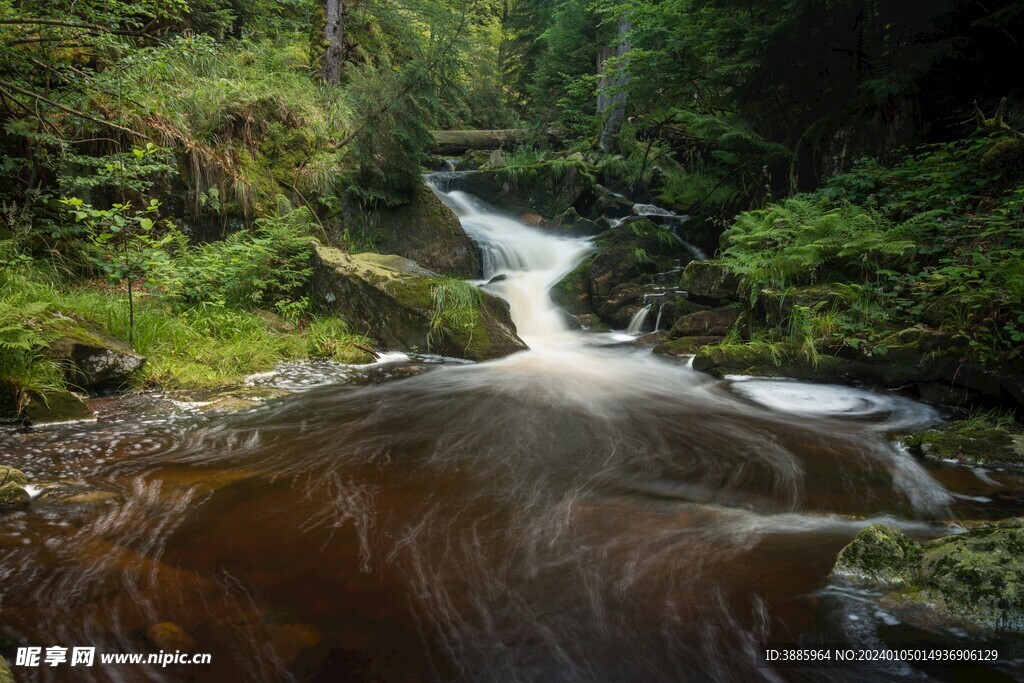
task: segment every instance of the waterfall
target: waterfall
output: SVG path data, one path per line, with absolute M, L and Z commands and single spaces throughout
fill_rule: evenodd
M 486 283 L 498 275 L 505 276 L 500 281 L 484 285 L 486 289 L 506 300 L 519 335 L 532 348 L 543 347 L 559 341 L 565 341 L 569 332 L 563 314 L 551 300 L 549 290 L 576 266 L 594 247 L 585 239 L 552 235 L 494 211 L 472 196 L 460 190 L 442 191 L 430 177 L 431 188 L 458 216 L 466 232 L 481 247 L 483 279 Z
M 638 335 L 642 334 L 643 326 L 651 310 L 652 304 L 647 304 L 638 310 L 633 316 L 626 330 L 626 334 L 633 335 Z M 659 320 L 660 318 L 660 310 L 659 312 Z

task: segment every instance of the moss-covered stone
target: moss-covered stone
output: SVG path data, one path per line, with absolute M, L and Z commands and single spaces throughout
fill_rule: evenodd
M 981 161 L 982 170 L 989 176 L 999 176 L 1006 180 L 1012 181 L 1024 177 L 1024 138 L 1014 136 L 1001 139 L 995 142 L 983 155 Z
M 593 187 L 593 173 L 584 163 L 567 159 L 555 159 L 526 166 L 511 166 L 494 170 L 482 170 L 470 173 L 465 178 L 466 190 L 485 201 L 502 209 L 518 213 L 534 212 L 550 219 L 561 215 Z
M 0 465 L 0 486 L 1 486 L 11 483 L 24 487 L 28 482 L 27 478 L 24 473 L 17 469 L 6 465 Z
M 356 205 L 346 205 L 344 223 L 349 234 L 347 238 L 378 252 L 399 255 L 412 260 L 437 273 L 475 279 L 480 274 L 481 262 L 479 248 L 464 231 L 457 217 L 427 185 L 418 187 L 407 203 L 394 207 L 368 208 Z M 340 235 L 332 235 L 333 246 L 347 246 L 346 240 Z
M 22 507 L 30 502 L 31 498 L 25 489 L 21 486 L 13 482 L 0 485 L 0 511 L 15 509 Z
M 816 286 L 795 287 L 783 290 L 777 289 L 762 289 L 758 295 L 756 315 L 769 327 L 783 327 L 789 324 L 794 308 L 798 306 L 818 310 L 845 309 L 849 304 L 850 295 L 836 285 L 825 284 Z
M 898 612 L 909 621 L 926 625 L 952 620 L 973 628 L 1024 631 L 1024 525 L 1021 520 L 1006 520 L 957 535 L 944 537 L 919 545 L 890 525 L 873 525 L 865 529 L 841 551 L 831 576 L 844 582 L 886 589 L 893 592 L 881 599 L 884 605 Z
M 737 306 L 726 306 L 688 314 L 681 317 L 672 325 L 671 336 L 678 337 L 693 336 L 697 335 L 706 337 L 711 336 L 723 337 L 735 325 L 741 314 L 741 309 Z
M 697 354 L 700 350 L 706 346 L 720 343 L 722 340 L 722 336 L 685 336 L 656 345 L 652 353 L 665 355 L 684 356 L 689 356 Z
M 4 658 L 0 656 L 0 683 L 15 683 L 15 679 Z
M 573 315 L 580 315 L 594 313 L 590 290 L 590 273 L 593 257 L 586 259 L 554 286 L 551 291 L 551 296 L 554 303 Z
M 739 300 L 740 279 L 723 263 L 713 260 L 692 261 L 685 268 L 680 279 L 680 288 L 687 291 L 691 296 L 707 299 L 716 299 Z
M 879 587 L 908 586 L 916 581 L 920 570 L 923 554 L 919 545 L 893 526 L 884 524 L 875 524 L 864 529 L 840 553 L 832 571 L 833 576 L 838 577 L 849 583 Z
M 97 328 L 66 316 L 59 316 L 47 323 L 50 333 L 56 337 L 46 347 L 46 355 L 66 368 L 68 382 L 73 386 L 90 391 L 113 390 L 123 389 L 132 383 L 135 375 L 145 364 L 146 358 L 137 353 L 127 343 L 109 336 Z
M 390 348 L 421 351 L 476 360 L 496 359 L 527 347 L 517 335 L 506 302 L 481 291 L 473 326 L 457 329 L 445 326 L 431 334 L 431 322 L 434 316 L 433 289 L 446 282 L 444 278 L 403 257 L 368 253 L 352 255 L 333 248 L 318 246 L 315 251 L 313 289 L 315 303 L 322 308 L 341 314 L 356 332 L 367 334 Z
M 24 415 L 30 424 L 38 426 L 48 424 L 54 424 L 93 419 L 93 413 L 79 396 L 67 391 L 48 391 L 42 394 L 31 391 L 28 396 L 28 401 L 24 408 Z
M 921 592 L 911 597 L 918 602 L 931 601 L 938 597 L 942 610 L 967 623 L 994 629 L 1024 630 L 1024 527 L 995 527 L 975 530 L 961 535 L 942 538 L 924 544 L 921 568 Z
M 1024 433 L 1006 427 L 980 425 L 974 421 L 953 421 L 944 425 L 939 429 L 916 433 L 906 438 L 905 442 L 912 450 L 925 457 L 939 461 L 953 460 L 972 465 L 988 466 L 1001 465 L 1024 466 Z

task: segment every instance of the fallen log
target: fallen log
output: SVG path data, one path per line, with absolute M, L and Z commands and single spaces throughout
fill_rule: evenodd
M 525 142 L 533 132 L 529 129 L 500 129 L 498 130 L 445 130 L 431 131 L 436 143 L 429 151 L 441 155 L 460 155 L 469 150 L 492 150 L 502 148 L 513 148 Z

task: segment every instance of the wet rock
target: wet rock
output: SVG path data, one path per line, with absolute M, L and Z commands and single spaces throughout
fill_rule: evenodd
M 549 230 L 575 237 L 582 237 L 596 235 L 603 230 L 595 221 L 582 217 L 575 208 L 571 207 L 551 221 L 548 227 Z
M 168 652 L 180 651 L 185 652 L 194 652 L 196 648 L 196 640 L 180 626 L 172 622 L 160 622 L 147 628 L 146 637 L 155 647 Z
M 521 167 L 511 167 L 492 170 L 483 169 L 466 175 L 465 190 L 486 202 L 502 209 L 520 214 L 530 212 L 539 214 L 547 218 L 558 216 L 575 204 L 583 194 L 589 191 L 593 184 L 592 175 L 583 162 L 576 160 L 555 159 Z
M 0 485 L 0 511 L 16 509 L 26 505 L 32 500 L 27 491 L 20 485 L 14 482 L 11 482 Z
M 520 214 L 519 220 L 526 225 L 534 227 L 541 226 L 545 221 L 544 217 L 539 214 L 531 212 Z
M 615 193 L 600 185 L 594 185 L 592 190 L 580 203 L 581 214 L 595 220 L 600 218 L 611 219 L 624 218 L 632 213 L 634 203 L 625 197 Z
M 0 486 L 12 483 L 22 487 L 26 486 L 28 482 L 27 478 L 24 473 L 17 469 L 6 465 L 0 465 Z
M 313 288 L 314 300 L 320 308 L 340 313 L 355 330 L 366 333 L 390 348 L 402 350 L 417 350 L 473 360 L 483 360 L 505 356 L 528 347 L 517 335 L 506 302 L 481 290 L 472 315 L 472 322 L 458 327 L 442 324 L 432 330 L 432 321 L 435 317 L 433 291 L 436 286 L 450 284 L 446 279 L 405 258 L 371 253 L 348 254 L 336 249 L 319 246 L 315 250 Z
M 727 334 L 740 317 L 741 311 L 738 306 L 726 306 L 689 314 L 678 319 L 674 324 L 671 330 L 671 336 L 677 337 L 694 336 L 716 336 L 721 337 Z
M 32 483 L 38 490 L 38 495 L 33 501 L 33 506 L 50 505 L 71 506 L 75 505 L 88 506 L 98 505 L 121 500 L 123 497 L 119 492 L 94 488 L 79 481 L 59 480 L 37 480 Z
M 907 586 L 915 581 L 920 570 L 922 555 L 921 547 L 895 527 L 884 524 L 876 524 L 863 529 L 850 544 L 841 551 L 832 571 L 833 576 L 851 584 L 879 587 Z
M 985 466 L 1024 466 L 1024 433 L 1010 427 L 979 425 L 975 422 L 952 421 L 938 429 L 916 433 L 906 438 L 905 442 L 912 451 L 930 459 L 942 461 L 954 460 L 968 465 Z
M 623 329 L 629 326 L 632 319 L 644 305 L 644 288 L 636 283 L 627 282 L 616 287 L 601 302 L 598 312 L 602 319 L 615 329 Z
M 46 350 L 46 356 L 67 368 L 69 384 L 90 391 L 119 390 L 130 385 L 136 372 L 144 366 L 146 359 L 137 353 L 125 342 L 112 338 L 99 330 L 65 316 L 59 316 L 54 324 L 60 335 L 57 339 L 49 344 Z
M 24 415 L 30 424 L 37 426 L 94 419 L 93 414 L 81 397 L 69 391 L 48 391 L 44 393 L 29 392 L 28 401 L 23 410 Z
M 688 336 L 671 340 L 660 344 L 653 349 L 653 353 L 662 355 L 689 356 L 697 354 L 703 347 L 720 343 L 724 339 L 720 336 Z
M 344 227 L 352 238 L 379 253 L 396 254 L 412 260 L 437 273 L 470 278 L 478 277 L 481 265 L 479 248 L 465 232 L 456 216 L 428 186 L 424 185 L 417 188 L 409 202 L 396 207 L 378 207 L 371 209 L 356 205 L 346 206 Z M 332 243 L 339 246 L 347 243 L 341 235 L 332 235 Z
M 891 590 L 882 600 L 882 604 L 914 624 L 931 625 L 956 620 L 969 627 L 996 630 L 1024 631 L 1024 520 L 1006 520 L 962 534 L 944 537 L 919 545 L 890 525 L 873 525 L 863 530 L 839 555 L 832 576 L 840 581 Z
M 552 288 L 551 296 L 554 303 L 571 314 L 579 316 L 594 313 L 590 289 L 590 274 L 593 257 L 586 259 Z
M 714 260 L 691 261 L 683 271 L 680 281 L 680 288 L 687 291 L 693 297 L 717 300 L 739 300 L 740 279 L 726 265 Z

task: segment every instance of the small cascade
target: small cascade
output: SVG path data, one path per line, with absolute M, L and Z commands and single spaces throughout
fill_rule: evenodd
M 658 332 L 660 330 L 660 326 L 662 318 L 662 315 L 665 303 L 663 298 L 659 305 L 654 330 L 654 332 Z
M 446 191 L 442 187 L 452 186 L 451 177 L 461 174 L 431 174 L 427 181 L 437 194 L 458 216 L 466 233 L 480 246 L 484 281 L 490 281 L 486 288 L 507 301 L 519 335 L 532 348 L 543 347 L 565 340 L 568 331 L 563 314 L 550 299 L 550 288 L 572 270 L 593 247 L 586 239 L 558 236 L 527 226 L 519 221 L 496 212 L 475 197 L 457 189 Z
M 651 310 L 653 304 L 647 304 L 637 311 L 632 318 L 626 330 L 626 334 L 633 335 L 638 335 L 642 334 L 643 326 Z
M 683 239 L 679 233 L 679 228 L 691 218 L 687 215 L 679 214 L 652 204 L 642 204 L 638 203 L 633 206 L 632 210 L 634 215 L 645 218 L 655 218 L 666 227 L 667 231 L 688 251 L 695 260 L 707 260 L 708 256 L 703 250 Z

